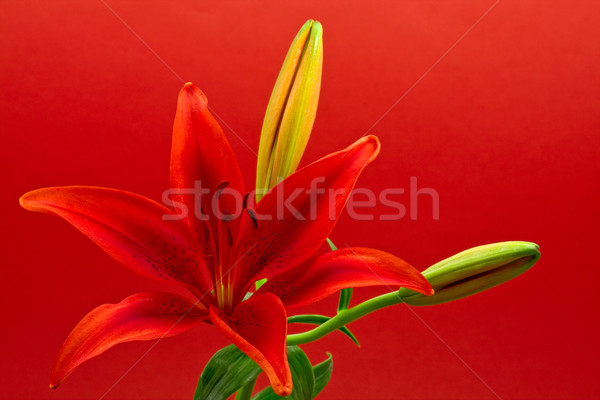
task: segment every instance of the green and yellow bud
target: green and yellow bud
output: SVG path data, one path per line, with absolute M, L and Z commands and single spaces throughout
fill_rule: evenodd
M 258 200 L 281 179 L 285 178 L 296 170 L 306 147 L 316 115 L 321 82 L 323 54 L 322 45 L 322 25 L 317 21 L 309 20 L 302 27 L 293 41 L 289 49 L 271 95 L 267 108 L 261 133 L 258 156 L 256 190 Z
M 406 304 L 417 306 L 433 305 L 455 300 L 469 296 L 491 288 L 514 278 L 531 268 L 540 258 L 539 246 L 533 243 L 513 241 L 490 244 L 472 248 L 457 254 L 434 265 L 422 272 L 434 289 L 436 294 L 427 296 L 401 288 L 399 294 Z

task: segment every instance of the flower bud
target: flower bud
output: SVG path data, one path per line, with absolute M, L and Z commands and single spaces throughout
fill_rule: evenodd
M 434 289 L 436 294 L 427 296 L 401 288 L 399 294 L 406 304 L 417 306 L 433 305 L 455 300 L 475 294 L 505 282 L 516 277 L 526 271 L 536 263 L 540 256 L 539 246 L 533 243 L 513 241 L 490 244 L 469 249 L 437 263 L 422 272 Z
M 316 115 L 321 82 L 323 53 L 322 52 L 322 26 L 318 21 L 309 20 L 302 27 L 293 41 L 287 54 L 268 103 L 261 133 L 258 156 L 256 190 L 258 200 L 281 179 L 285 178 L 296 170 L 308 141 Z

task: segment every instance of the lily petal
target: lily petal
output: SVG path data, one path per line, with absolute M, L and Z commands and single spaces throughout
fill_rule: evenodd
M 307 166 L 293 174 L 273 188 L 257 205 L 255 213 L 255 224 L 244 224 L 245 236 L 237 253 L 239 262 L 236 273 L 236 283 L 248 285 L 258 279 L 271 277 L 297 265 L 311 256 L 323 243 L 333 228 L 362 170 L 378 155 L 380 144 L 376 136 L 367 136 L 359 140 L 344 150 L 333 153 Z M 238 287 L 236 293 L 243 295 L 244 290 Z
M 292 387 L 292 381 L 291 372 L 287 360 L 286 344 L 287 326 L 285 308 L 279 299 L 273 294 L 265 294 L 258 296 L 254 296 L 238 305 L 231 315 L 227 315 L 217 308 L 210 306 L 210 317 L 213 324 L 241 350 L 258 364 L 266 374 L 275 393 L 281 396 L 291 395 Z
M 146 292 L 136 294 L 128 297 L 118 304 L 105 304 L 96 308 L 89 313 L 80 321 L 69 335 L 60 350 L 54 365 L 51 376 L 50 387 L 55 388 L 59 386 L 72 371 L 84 362 L 102 353 L 117 344 L 130 341 L 149 340 L 172 336 L 183 333 L 208 317 L 207 311 L 201 304 L 174 294 L 159 292 Z
M 174 122 L 170 172 L 172 188 L 194 188 L 194 183 L 199 180 L 203 187 L 213 191 L 223 182 L 228 182 L 230 187 L 242 194 L 245 193 L 242 175 L 235 155 L 222 129 L 209 110 L 207 98 L 202 91 L 191 83 L 186 83 L 179 93 L 177 112 Z M 193 200 L 193 196 L 187 196 L 186 200 Z
M 184 214 L 198 240 L 197 242 L 205 256 L 210 271 L 214 273 L 215 264 L 218 263 L 219 248 L 218 241 L 218 213 L 233 213 L 240 209 L 239 197 L 244 195 L 245 190 L 242 176 L 237 159 L 222 129 L 209 110 L 207 97 L 201 90 L 191 83 L 186 83 L 179 93 L 177 109 L 174 122 L 170 166 L 170 177 L 172 194 L 171 199 Z M 238 196 L 224 195 L 219 199 L 217 214 L 213 208 L 213 200 L 219 188 L 227 185 L 227 190 Z M 231 225 L 232 234 L 237 235 L 237 223 Z
M 364 248 L 345 248 L 314 257 L 295 268 L 269 279 L 255 294 L 272 293 L 279 297 L 286 307 L 303 306 L 317 301 L 348 287 L 384 286 L 403 287 L 427 295 L 433 295 L 433 290 L 428 282 L 419 271 L 404 261 L 393 255 L 379 250 Z
M 195 253 L 195 245 L 186 224 L 180 221 L 163 220 L 163 217 L 174 216 L 172 211 L 166 207 L 145 197 L 133 193 L 107 188 L 79 186 L 45 188 L 29 192 L 21 197 L 20 204 L 28 210 L 52 213 L 63 218 L 92 240 L 101 248 L 118 262 L 141 275 L 159 280 L 183 284 L 200 297 L 212 288 L 212 280 L 200 254 Z

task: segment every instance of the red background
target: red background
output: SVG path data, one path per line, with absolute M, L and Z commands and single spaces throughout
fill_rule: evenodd
M 554 399 L 599 398 L 597 359 L 599 355 L 597 229 L 599 187 L 600 12 L 596 1 L 499 1 L 427 1 L 277 2 L 135 1 L 107 0 L 107 4 L 182 78 L 203 88 L 213 109 L 240 137 L 227 131 L 250 185 L 254 183 L 255 156 L 243 143 L 256 150 L 266 104 L 285 53 L 297 29 L 310 17 L 324 24 L 324 73 L 319 111 L 304 163 L 348 145 L 368 130 L 410 87 L 419 82 L 371 131 L 382 139 L 382 155 L 364 172 L 359 184 L 377 191 L 389 187 L 408 187 L 410 175 L 418 178 L 419 186 L 435 188 L 440 196 L 440 221 L 433 221 L 427 198 L 422 199 L 418 221 L 365 222 L 343 217 L 332 236 L 335 242 L 380 248 L 400 256 L 420 269 L 471 246 L 505 240 L 527 240 L 541 244 L 542 259 L 530 272 L 507 284 L 468 299 L 434 307 L 414 309 L 420 320 L 405 305 L 382 310 L 351 325 L 363 346 L 359 349 L 338 333 L 304 347 L 315 363 L 332 351 L 335 365 L 332 381 L 323 393 L 322 399 L 495 399 Z M 1 21 L 2 197 L 2 347 L 0 398 L 99 399 L 152 344 L 147 342 L 120 345 L 81 367 L 56 392 L 48 389 L 49 372 L 58 348 L 74 324 L 91 308 L 144 290 L 164 288 L 120 268 L 88 240 L 59 218 L 27 212 L 18 206 L 17 197 L 29 190 L 46 186 L 76 184 L 98 185 L 130 190 L 157 199 L 168 184 L 170 135 L 180 81 L 101 1 L 1 1 Z M 104 398 L 190 399 L 199 375 L 212 352 L 228 343 L 215 329 L 205 326 L 159 343 Z M 311 307 L 317 312 L 333 313 L 335 298 Z M 382 292 L 375 290 L 360 290 L 356 299 Z

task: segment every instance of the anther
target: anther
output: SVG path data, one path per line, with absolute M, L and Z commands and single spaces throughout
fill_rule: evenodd
M 228 181 L 224 181 L 220 183 L 219 183 L 216 188 L 216 194 L 215 194 L 217 201 L 220 196 L 222 191 L 229 185 L 229 183 Z
M 243 198 L 242 206 L 242 210 L 246 209 L 247 207 L 248 200 L 249 196 L 250 193 L 246 193 Z
M 253 211 L 250 209 L 246 209 L 248 213 L 248 214 L 251 219 L 253 226 L 254 229 L 256 230 L 258 227 L 257 221 Z

